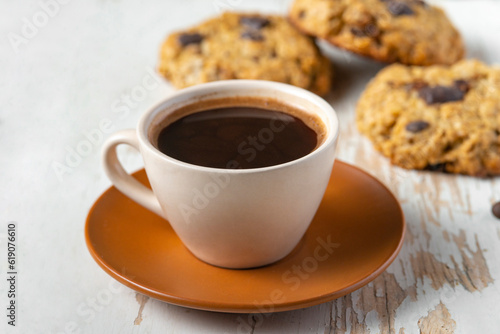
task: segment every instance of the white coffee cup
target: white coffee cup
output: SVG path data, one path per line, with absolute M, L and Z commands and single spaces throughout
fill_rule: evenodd
M 248 80 L 229 80 L 204 84 L 184 89 L 166 98 L 160 103 L 142 115 L 136 130 L 123 130 L 112 135 L 105 143 L 103 149 L 104 169 L 115 187 L 133 200 L 167 220 L 187 248 L 199 259 L 213 265 L 229 268 L 246 268 L 262 266 L 278 261 L 290 253 L 304 235 L 318 208 L 328 183 L 334 160 L 339 130 L 338 120 L 334 110 L 325 100 L 310 92 L 290 85 L 268 81 Z M 191 104 L 230 97 L 270 98 L 318 117 L 324 123 L 325 139 L 314 151 L 296 160 L 270 167 L 247 169 L 217 169 L 189 164 L 170 157 L 159 151 L 152 143 L 151 132 L 159 119 L 176 118 L 174 111 Z M 121 144 L 128 144 L 141 152 L 148 178 L 153 190 L 148 189 L 126 173 L 117 158 L 116 147 Z M 138 220 L 137 229 L 142 224 Z

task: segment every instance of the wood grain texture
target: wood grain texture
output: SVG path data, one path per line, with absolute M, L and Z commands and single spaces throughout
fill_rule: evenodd
M 421 333 L 436 334 L 450 334 L 454 333 L 456 326 L 456 322 L 452 319 L 450 314 L 448 310 L 444 304 L 440 302 L 435 309 L 429 312 L 427 316 L 420 318 L 418 322 L 418 326 Z
M 144 309 L 145 304 L 148 302 L 149 298 L 149 297 L 139 293 L 136 293 L 136 299 L 139 304 L 139 308 L 138 313 L 134 321 L 134 325 L 140 325 L 142 322 L 143 318 L 142 313 Z

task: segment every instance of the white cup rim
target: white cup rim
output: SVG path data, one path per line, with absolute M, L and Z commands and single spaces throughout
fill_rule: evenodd
M 198 171 L 204 171 L 212 173 L 246 174 L 264 172 L 284 168 L 288 166 L 295 165 L 310 159 L 319 154 L 337 141 L 339 134 L 339 122 L 337 114 L 333 107 L 322 98 L 315 94 L 302 88 L 283 83 L 261 80 L 248 80 L 238 79 L 236 80 L 223 80 L 201 84 L 182 89 L 166 97 L 152 107 L 141 116 L 137 128 L 137 133 L 139 140 L 143 146 L 153 153 L 156 157 L 182 167 Z M 241 169 L 232 169 L 218 168 L 202 166 L 184 162 L 171 157 L 163 153 L 151 143 L 148 137 L 148 130 L 156 113 L 165 109 L 168 102 L 188 96 L 208 96 L 211 92 L 231 89 L 244 88 L 249 90 L 268 90 L 297 96 L 314 104 L 320 109 L 324 111 L 329 124 L 324 124 L 328 127 L 326 138 L 319 147 L 302 157 L 285 163 L 265 167 Z M 237 96 L 253 97 L 257 96 L 250 93 Z

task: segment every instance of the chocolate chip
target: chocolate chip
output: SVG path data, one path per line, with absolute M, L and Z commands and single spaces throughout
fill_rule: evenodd
M 259 30 L 269 25 L 270 21 L 267 19 L 262 17 L 254 16 L 248 17 L 250 16 L 243 16 L 245 17 L 241 17 L 239 21 L 241 25 L 245 26 L 252 29 Z
M 246 39 L 254 41 L 262 41 L 264 40 L 264 36 L 258 32 L 256 31 L 252 31 L 248 30 L 250 31 L 245 31 L 241 33 L 240 37 L 243 39 Z
M 500 219 L 500 202 L 495 203 L 492 207 L 492 212 L 495 217 L 499 219 Z
M 426 170 L 433 171 L 442 172 L 446 172 L 446 163 L 438 163 L 436 164 L 431 164 L 427 165 L 424 169 Z
M 371 37 L 377 37 L 380 33 L 380 32 L 377 26 L 373 24 L 367 24 L 364 29 L 367 35 Z
M 353 35 L 359 37 L 364 37 L 366 36 L 364 31 L 361 29 L 357 27 L 351 27 L 351 29 L 350 30 Z
M 429 86 L 421 88 L 418 93 L 420 97 L 429 105 L 448 102 L 459 101 L 463 99 L 466 92 L 455 86 L 448 87 L 439 85 L 437 86 L 429 87 Z
M 413 133 L 417 133 L 422 131 L 429 127 L 431 125 L 427 122 L 422 120 L 416 120 L 418 121 L 413 121 L 407 124 L 405 128 L 408 131 Z
M 406 4 L 402 2 L 398 1 L 388 1 L 387 4 L 387 8 L 391 14 L 395 16 L 410 15 L 414 15 L 414 11 Z
M 469 88 L 470 88 L 469 84 L 466 80 L 460 79 L 454 81 L 454 86 L 458 88 L 460 90 L 464 92 L 468 92 Z
M 201 34 L 197 33 L 185 33 L 180 35 L 179 34 L 178 40 L 179 42 L 182 46 L 186 46 L 190 44 L 198 44 L 202 42 L 203 38 L 203 37 Z
M 306 14 L 306 11 L 305 10 L 301 10 L 298 14 L 298 17 L 301 19 L 305 18 Z

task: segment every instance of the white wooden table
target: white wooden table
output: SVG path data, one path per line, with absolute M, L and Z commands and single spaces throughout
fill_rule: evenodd
M 364 168 L 387 185 L 401 202 L 408 224 L 408 233 L 401 253 L 389 269 L 367 286 L 342 298 L 309 308 L 257 317 L 199 311 L 171 305 L 142 296 L 116 282 L 95 264 L 86 248 L 83 232 L 86 215 L 93 202 L 110 184 L 100 166 L 100 143 L 110 132 L 134 126 L 141 112 L 171 92 L 172 88 L 154 74 L 159 45 L 168 32 L 188 26 L 227 8 L 285 13 L 290 1 L 251 0 L 119 1 L 44 0 L 1 3 L 0 73 L 0 283 L 1 333 L 236 333 L 249 318 L 252 333 L 500 333 L 500 222 L 490 214 L 491 204 L 500 199 L 500 181 L 404 170 L 390 166 L 357 131 L 353 122 L 355 103 L 367 80 L 380 69 L 380 65 L 322 45 L 337 66 L 337 84 L 329 99 L 339 114 L 342 128 L 339 158 Z M 439 1 L 465 37 L 470 57 L 477 57 L 489 63 L 500 62 L 500 1 Z M 8 299 L 7 230 L 12 221 L 16 226 L 16 327 L 7 325 Z M 121 156 L 131 172 L 141 167 L 141 159 L 135 151 L 124 149 Z

